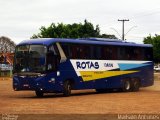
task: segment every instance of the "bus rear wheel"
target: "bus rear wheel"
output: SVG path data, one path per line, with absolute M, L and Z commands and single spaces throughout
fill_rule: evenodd
M 122 90 L 124 91 L 122 92 L 127 92 L 131 91 L 132 85 L 131 86 L 131 81 L 129 79 L 125 79 L 127 80 L 124 80 Z
M 44 93 L 40 91 L 35 91 L 36 95 L 36 96 L 40 98 L 44 96 Z
M 71 87 L 72 89 L 71 82 L 68 80 L 64 82 L 64 89 L 63 94 L 66 98 L 67 97 L 71 95 Z
M 134 79 L 132 83 L 132 91 L 134 92 L 139 91 L 140 86 L 140 82 L 139 79 Z

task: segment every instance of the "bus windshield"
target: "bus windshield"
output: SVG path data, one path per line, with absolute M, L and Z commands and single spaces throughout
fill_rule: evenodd
M 46 67 L 46 59 L 47 47 L 42 45 L 20 45 L 22 46 L 18 46 L 16 47 L 15 56 L 14 67 L 14 71 L 15 73 L 28 72 L 34 72 L 41 73 L 45 71 Z

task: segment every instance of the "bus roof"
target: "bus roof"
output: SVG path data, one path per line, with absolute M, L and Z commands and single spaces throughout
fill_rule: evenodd
M 126 46 L 130 46 L 145 47 L 152 47 L 152 45 L 150 44 L 137 44 L 132 42 L 128 42 L 116 39 L 112 39 L 100 38 L 86 38 L 72 39 L 56 38 L 41 38 L 39 39 L 35 39 L 25 40 L 18 44 L 18 45 L 33 44 L 42 44 L 48 46 L 53 43 L 57 42 L 70 43 L 86 44 L 106 45 L 111 45 Z

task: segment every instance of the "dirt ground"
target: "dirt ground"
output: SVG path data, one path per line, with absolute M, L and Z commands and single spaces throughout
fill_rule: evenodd
M 66 114 L 100 114 L 102 115 L 107 114 L 159 114 L 160 116 L 160 80 L 156 80 L 154 86 L 143 88 L 141 88 L 139 92 L 131 92 L 125 93 L 121 92 L 117 92 L 98 94 L 93 90 L 76 91 L 72 91 L 72 96 L 68 97 L 64 97 L 60 94 L 45 94 L 45 98 L 38 98 L 36 97 L 34 92 L 32 91 L 13 91 L 12 86 L 12 80 L 7 78 L 3 78 L 5 79 L 0 79 L 0 113 L 1 115 L 6 114 L 37 114 L 41 115 L 46 114 L 50 114 L 54 115 L 61 114 L 67 115 Z M 157 76 L 160 74 L 156 74 Z M 41 118 L 43 117 L 38 117 Z

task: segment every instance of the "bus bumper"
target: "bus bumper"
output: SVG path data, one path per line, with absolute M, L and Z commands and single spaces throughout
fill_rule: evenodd
M 47 92 L 45 93 L 50 92 L 58 92 L 63 91 L 63 85 L 60 83 L 55 83 L 59 80 L 55 81 L 57 80 L 52 81 L 54 80 L 47 80 L 44 78 L 39 78 L 35 79 L 31 78 L 26 78 L 24 79 L 23 77 L 23 79 L 19 77 L 13 77 L 13 89 L 16 91 L 21 91 L 25 90 L 32 91 L 38 91 Z

